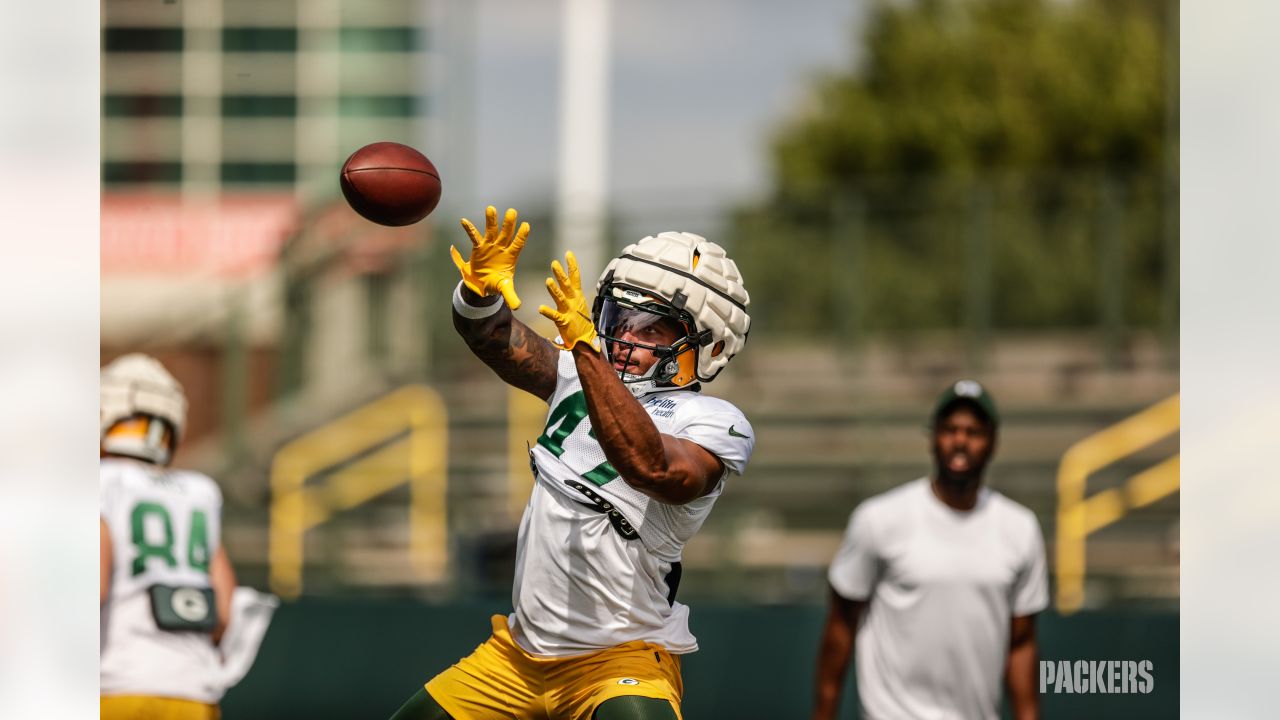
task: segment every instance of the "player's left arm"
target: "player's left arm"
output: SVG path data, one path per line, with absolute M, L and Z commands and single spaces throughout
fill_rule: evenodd
M 219 643 L 228 626 L 230 620 L 232 595 L 236 587 L 237 582 L 233 567 L 226 552 L 224 547 L 220 546 L 214 555 L 210 568 L 210 582 L 214 591 L 217 615 L 217 625 L 212 633 L 212 638 L 215 644 Z
M 1016 616 L 1011 619 L 1010 642 L 1006 665 L 1006 682 L 1013 720 L 1037 720 L 1039 716 L 1039 699 L 1037 685 L 1037 676 L 1038 654 L 1035 635 L 1035 615 Z
M 573 252 L 566 255 L 567 273 L 557 260 L 551 264 L 555 279 L 547 278 L 546 285 L 558 308 L 554 310 L 543 304 L 538 311 L 556 323 L 563 348 L 571 350 L 583 391 L 594 436 L 610 464 L 627 484 L 656 499 L 671 504 L 686 504 L 713 491 L 725 471 L 725 464 L 710 451 L 692 441 L 660 433 L 648 413 L 626 387 L 601 352 L 599 339 L 582 293 L 579 267 Z
M 1028 510 L 1023 510 L 1025 538 L 1022 544 L 1028 550 L 1011 589 L 1010 637 L 1005 676 L 1014 720 L 1027 720 L 1039 717 L 1038 672 L 1038 653 L 1035 632 L 1035 621 L 1038 613 L 1048 606 L 1048 588 L 1047 567 L 1042 534 L 1035 516 Z
M 724 463 L 715 455 L 693 441 L 660 433 L 649 414 L 625 386 L 607 360 L 587 342 L 577 342 L 572 351 L 585 399 L 592 429 L 609 462 L 627 484 L 656 499 L 671 504 L 686 504 L 713 491 L 725 471 Z
M 110 592 L 111 574 L 113 567 L 112 557 L 113 549 L 109 529 L 104 518 L 100 517 L 100 606 L 106 603 Z

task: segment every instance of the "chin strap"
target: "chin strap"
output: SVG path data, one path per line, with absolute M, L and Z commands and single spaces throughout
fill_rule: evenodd
M 698 383 L 683 385 L 667 384 L 670 379 L 679 373 L 679 366 L 675 354 L 671 354 L 657 361 L 644 375 L 636 375 L 620 372 L 619 377 L 636 398 L 650 394 L 690 388 Z
M 683 390 L 693 392 L 698 392 L 702 389 L 700 383 L 692 383 L 688 385 L 681 386 L 671 385 L 655 385 L 653 380 L 630 383 L 623 383 L 632 393 L 637 399 L 654 394 Z

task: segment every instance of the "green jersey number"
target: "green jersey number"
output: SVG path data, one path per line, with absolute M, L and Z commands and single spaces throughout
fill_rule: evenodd
M 135 506 L 131 514 L 131 535 L 136 554 L 132 564 L 132 576 L 145 572 L 147 561 L 153 558 L 161 559 L 168 567 L 177 567 L 173 525 L 169 511 L 162 505 L 151 502 L 142 502 Z M 194 510 L 190 522 L 190 534 L 186 544 L 186 560 L 190 568 L 207 573 L 210 559 L 206 514 L 201 510 Z M 162 530 L 161 542 L 153 542 L 147 538 L 145 530 L 148 516 L 154 516 Z
M 584 393 L 579 391 L 567 397 L 554 407 L 550 414 L 542 435 L 537 439 L 537 443 L 559 458 L 566 452 L 563 446 L 565 439 L 575 431 L 588 416 Z M 618 477 L 618 473 L 606 460 L 580 476 L 598 486 L 602 486 Z M 590 430 L 587 435 L 595 440 L 594 431 Z

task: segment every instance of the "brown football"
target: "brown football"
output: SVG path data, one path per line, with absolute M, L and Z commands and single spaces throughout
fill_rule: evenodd
M 356 150 L 343 165 L 340 178 L 341 191 L 349 204 L 358 214 L 373 222 L 389 226 L 403 226 L 419 222 L 434 210 L 440 199 L 442 190 L 438 170 L 427 157 L 414 148 L 396 142 L 376 142 Z

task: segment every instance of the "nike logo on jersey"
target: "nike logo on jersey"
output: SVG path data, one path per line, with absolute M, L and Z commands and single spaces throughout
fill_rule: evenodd
M 728 430 L 728 434 L 733 437 L 736 437 L 749 439 L 751 437 L 744 434 L 742 434 L 736 431 L 732 424 Z

